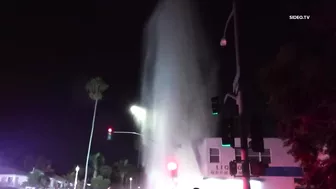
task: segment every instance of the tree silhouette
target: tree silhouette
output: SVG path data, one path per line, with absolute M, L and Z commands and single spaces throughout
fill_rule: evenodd
M 93 178 L 96 178 L 98 175 L 98 173 L 102 165 L 103 166 L 105 163 L 105 158 L 102 154 L 98 152 L 99 153 L 94 154 L 90 156 L 91 165 L 93 169 Z
M 316 189 L 334 189 L 336 185 L 336 89 L 335 84 L 336 78 L 334 73 L 336 59 L 334 55 L 334 51 L 336 46 L 336 41 L 335 36 L 316 33 L 311 33 L 296 41 L 285 46 L 280 51 L 274 62 L 262 70 L 262 88 L 269 98 L 269 106 L 278 121 L 282 137 L 283 137 L 285 146 L 291 147 L 289 153 L 301 164 L 304 169 L 305 181 L 308 187 L 313 187 Z
M 104 165 L 100 167 L 99 170 L 99 174 L 104 178 L 111 178 L 112 172 L 113 171 L 111 166 L 105 165 Z
M 119 177 L 121 182 L 124 183 L 126 181 L 126 177 L 127 175 L 129 176 L 133 174 L 136 170 L 136 167 L 130 164 L 129 164 L 127 159 L 123 160 L 120 160 L 114 163 L 113 166 L 115 168 L 115 172 L 118 176 Z
M 73 166 L 73 167 L 70 172 L 65 175 L 64 178 L 65 178 L 69 181 L 74 182 L 75 180 L 76 173 L 75 169 L 77 165 Z M 83 166 L 79 166 L 80 168 L 78 174 L 78 180 L 79 180 L 83 179 L 84 175 L 84 170 Z
M 46 175 L 41 171 L 37 170 L 33 170 L 28 174 L 28 178 L 27 181 L 22 184 L 23 186 L 27 186 L 39 188 L 48 188 L 50 186 L 51 180 L 50 182 L 50 177 Z
M 43 156 L 39 156 L 35 157 L 31 155 L 27 155 L 24 160 L 23 165 L 24 163 L 24 169 L 27 171 L 32 171 L 33 169 L 37 169 L 47 174 L 52 174 L 54 173 L 54 169 L 52 168 L 52 164 L 51 160 L 49 160 Z
M 97 176 L 97 177 L 92 179 L 91 182 L 91 187 L 94 189 L 105 189 L 109 187 L 111 183 L 110 180 L 111 179 L 105 179 L 101 176 Z
M 93 116 L 92 121 L 91 131 L 89 141 L 87 154 L 85 167 L 85 171 L 84 180 L 83 189 L 85 189 L 87 181 L 88 174 L 89 158 L 90 160 L 91 145 L 94 131 L 95 121 L 96 114 L 98 101 L 102 99 L 103 95 L 101 94 L 108 89 L 108 85 L 99 77 L 97 77 L 92 79 L 86 84 L 85 88 L 89 94 L 89 97 L 93 100 L 95 101 Z

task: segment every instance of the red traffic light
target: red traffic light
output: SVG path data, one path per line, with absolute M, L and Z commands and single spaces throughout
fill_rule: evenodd
M 167 165 L 167 169 L 170 171 L 178 170 L 177 169 L 178 167 L 176 162 L 169 162 Z
M 112 128 L 108 128 L 108 132 L 111 133 L 112 133 L 113 129 Z

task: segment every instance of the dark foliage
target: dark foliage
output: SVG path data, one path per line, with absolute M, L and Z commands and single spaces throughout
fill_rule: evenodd
M 262 88 L 269 98 L 269 105 L 270 109 L 278 120 L 280 132 L 284 140 L 284 145 L 290 147 L 289 154 L 293 155 L 296 161 L 300 162 L 305 172 L 305 180 L 307 188 L 324 189 L 332 189 L 336 188 L 336 87 L 336 58 L 335 54 L 336 48 L 336 36 L 332 26 L 321 29 L 319 24 L 313 32 L 311 24 L 304 34 L 297 38 L 296 41 L 282 47 L 274 62 L 262 70 Z

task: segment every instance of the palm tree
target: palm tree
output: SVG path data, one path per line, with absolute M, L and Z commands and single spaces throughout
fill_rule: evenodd
M 27 171 L 31 171 L 34 169 L 38 169 L 38 170 L 48 174 L 52 174 L 54 173 L 54 169 L 52 169 L 52 164 L 51 160 L 49 160 L 43 156 L 39 156 L 35 157 L 31 155 L 27 155 L 24 160 L 24 169 Z
M 53 174 L 54 172 L 54 171 L 51 166 L 52 164 L 51 160 L 49 160 L 42 156 L 40 156 L 36 159 L 35 168 L 38 169 L 43 172 L 49 174 Z
M 22 184 L 24 186 L 28 186 L 35 187 L 39 186 L 40 183 L 39 180 L 41 174 L 40 173 L 36 171 L 34 171 L 30 172 L 27 176 L 27 181 Z
M 27 186 L 41 188 L 48 188 L 50 184 L 50 177 L 45 174 L 44 172 L 37 169 L 34 170 L 28 174 L 28 178 L 27 181 L 22 184 L 23 186 Z
M 122 183 L 126 182 L 125 181 L 125 179 L 126 175 L 131 174 L 134 169 L 134 167 L 130 164 L 129 164 L 127 159 L 123 160 L 121 160 L 117 162 L 114 163 L 114 167 L 117 169 L 118 175 Z
M 75 181 L 75 177 L 76 173 L 73 171 L 74 172 L 67 173 L 67 174 L 63 176 L 63 178 L 70 182 L 74 182 Z
M 111 167 L 107 165 L 104 165 L 100 167 L 99 170 L 100 175 L 104 178 L 110 178 L 112 174 L 112 167 Z
M 65 175 L 64 178 L 65 178 L 71 182 L 74 182 L 75 181 L 75 177 L 76 173 L 75 168 L 77 165 L 73 167 L 70 172 Z M 82 166 L 81 165 L 78 173 L 78 180 L 84 176 L 84 170 Z
M 85 189 L 87 181 L 88 170 L 88 166 L 90 157 L 91 146 L 94 129 L 95 124 L 95 120 L 97 108 L 98 101 L 102 99 L 102 93 L 108 89 L 108 85 L 99 77 L 97 77 L 92 79 L 86 84 L 86 86 L 85 87 L 89 94 L 89 96 L 91 99 L 95 101 L 93 116 L 92 121 L 91 131 L 89 141 L 87 154 L 85 168 L 85 174 L 84 178 L 83 189 Z
M 105 164 L 105 158 L 102 154 L 98 152 L 99 153 L 94 154 L 90 156 L 91 165 L 93 169 L 93 178 L 96 178 L 98 175 L 99 169 L 100 171 L 101 166 Z
M 99 174 L 104 178 L 111 178 L 112 172 L 112 167 L 107 165 L 102 165 L 104 166 L 101 166 L 99 170 Z
M 109 188 L 109 187 L 111 183 L 110 179 L 105 179 L 101 176 L 97 176 L 96 178 L 92 179 L 91 184 L 91 188 L 96 189 L 104 189 Z

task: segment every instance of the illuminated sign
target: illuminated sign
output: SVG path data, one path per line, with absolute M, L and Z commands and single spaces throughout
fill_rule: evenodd
M 210 176 L 221 177 L 230 177 L 229 164 L 216 164 L 215 163 L 214 168 L 210 168 L 209 173 Z M 237 163 L 237 176 L 242 175 L 242 167 L 241 163 Z

